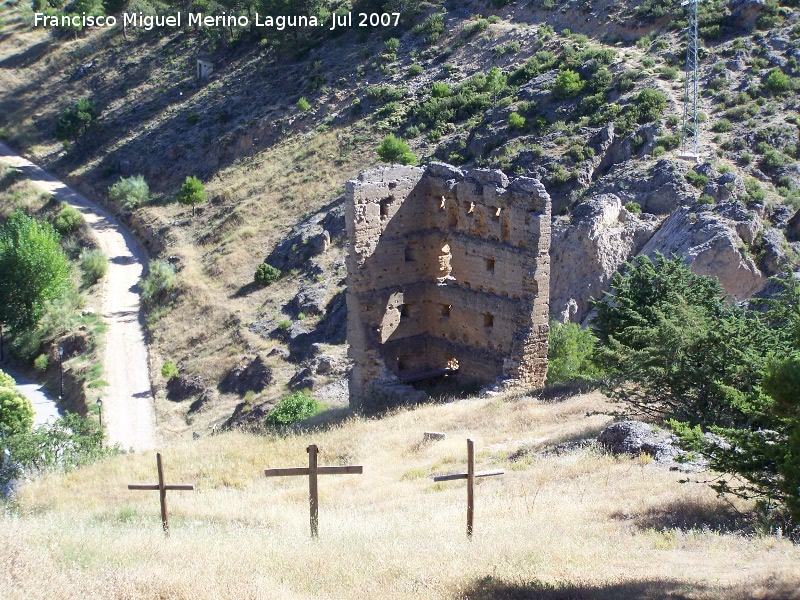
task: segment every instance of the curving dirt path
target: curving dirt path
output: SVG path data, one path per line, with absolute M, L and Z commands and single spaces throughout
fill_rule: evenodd
M 0 141 L 0 161 L 20 170 L 34 184 L 51 194 L 59 200 L 67 202 L 82 212 L 100 247 L 109 258 L 109 269 L 104 281 L 103 305 L 101 314 L 107 326 L 103 362 L 103 378 L 110 384 L 103 399 L 103 422 L 108 442 L 141 451 L 155 447 L 155 416 L 149 376 L 148 355 L 142 328 L 138 285 L 147 258 L 136 241 L 110 214 L 67 186 L 49 173 L 17 154 Z

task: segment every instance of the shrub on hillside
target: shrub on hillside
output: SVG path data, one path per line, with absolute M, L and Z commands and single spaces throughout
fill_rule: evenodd
M 33 366 L 38 372 L 43 373 L 46 371 L 49 365 L 49 357 L 45 354 L 41 354 L 35 358 L 33 362 Z
M 152 308 L 167 301 L 174 286 L 175 274 L 174 266 L 166 262 L 157 260 L 151 260 L 149 264 L 148 273 L 140 282 L 141 295 L 141 299 L 144 305 Z
M 273 266 L 266 263 L 262 263 L 257 268 L 255 272 L 254 279 L 255 283 L 262 287 L 268 286 L 279 279 L 281 275 L 281 271 Z
M 636 107 L 636 120 L 640 123 L 646 123 L 656 121 L 661 118 L 666 107 L 667 99 L 666 95 L 662 92 L 651 88 L 645 88 L 635 95 L 634 100 Z
M 63 236 L 67 236 L 82 227 L 85 223 L 85 218 L 78 210 L 64 202 L 61 203 L 62 208 L 54 220 L 53 225 L 56 230 Z
M 708 183 L 709 179 L 708 177 L 697 172 L 693 170 L 689 170 L 685 175 L 685 179 L 696 188 L 701 189 Z
M 301 97 L 297 102 L 296 106 L 301 112 L 305 112 L 309 110 L 310 108 L 310 104 L 305 97 Z
M 400 42 L 398 38 L 393 37 L 388 39 L 384 42 L 384 46 L 387 52 L 391 54 L 396 53 L 400 46 Z
M 512 112 L 508 118 L 508 126 L 510 129 L 523 130 L 526 128 L 526 121 L 523 116 L 516 112 Z
M 16 333 L 21 334 L 36 325 L 45 313 L 45 305 L 62 297 L 69 288 L 71 267 L 60 245 L 60 236 L 48 222 L 40 223 L 18 210 L 0 228 L 0 321 Z
M 424 69 L 421 65 L 413 64 L 408 67 L 407 72 L 408 77 L 416 77 L 424 73 Z
M 777 67 L 770 70 L 764 82 L 764 87 L 772 93 L 776 95 L 786 93 L 792 89 L 792 79 Z
M 71 106 L 66 108 L 63 112 L 56 126 L 54 134 L 57 139 L 64 141 L 73 140 L 84 134 L 88 129 L 97 119 L 100 113 L 93 101 L 87 98 L 84 98 L 77 101 Z
M 774 149 L 769 149 L 764 154 L 761 163 L 764 168 L 770 170 L 776 169 L 784 166 L 787 162 L 787 158 L 782 154 Z
M 86 465 L 106 457 L 118 455 L 122 453 L 118 445 L 103 448 L 103 431 L 95 419 L 83 418 L 74 413 L 67 413 L 64 417 L 23 433 L 18 433 L 8 438 L 7 443 L 16 473 L 4 473 L 13 478 L 23 471 L 27 476 L 56 469 L 67 471 Z
M 150 192 L 148 184 L 142 175 L 135 175 L 128 178 L 120 178 L 118 182 L 112 185 L 109 189 L 109 199 L 120 204 L 125 209 L 132 210 L 148 201 Z
M 87 287 L 94 284 L 107 274 L 108 268 L 108 260 L 105 254 L 100 250 L 82 251 L 80 258 L 80 266 L 83 272 L 83 282 Z
M 569 69 L 559 71 L 553 86 L 552 93 L 555 98 L 570 98 L 578 95 L 583 89 L 585 82 L 581 80 L 580 75 L 576 72 Z
M 728 132 L 733 129 L 733 125 L 730 120 L 726 118 L 722 118 L 715 122 L 712 127 L 712 131 L 720 133 Z
M 407 165 L 415 165 L 419 162 L 412 152 L 406 142 L 390 134 L 383 139 L 377 149 L 377 153 L 380 159 L 389 163 L 397 163 Z
M 16 382 L 14 378 L 0 369 L 0 388 L 9 388 L 14 389 L 16 386 Z
M 444 17 L 441 13 L 434 13 L 427 17 L 424 22 L 414 27 L 413 32 L 418 35 L 425 34 L 428 42 L 431 43 L 435 43 L 444 31 L 445 28 Z
M 288 396 L 285 396 L 268 414 L 265 420 L 266 426 L 280 426 L 289 425 L 310 417 L 319 412 L 319 403 L 312 397 L 307 395 L 303 392 L 296 392 Z
M 178 368 L 176 364 L 170 361 L 165 361 L 162 366 L 161 371 L 162 377 L 167 380 L 178 376 L 179 372 Z
M 435 98 L 442 98 L 450 96 L 452 94 L 452 90 L 448 84 L 444 82 L 434 82 L 431 88 L 431 96 Z

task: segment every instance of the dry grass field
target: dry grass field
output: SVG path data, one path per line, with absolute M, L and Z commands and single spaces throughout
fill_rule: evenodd
M 615 458 L 594 450 L 541 454 L 551 444 L 596 435 L 610 418 L 596 412 L 609 408 L 601 394 L 587 394 L 552 404 L 529 398 L 491 398 L 428 406 L 396 412 L 381 419 L 346 418 L 343 422 L 298 435 L 261 437 L 234 432 L 162 448 L 168 482 L 195 482 L 196 492 L 168 492 L 173 535 L 165 541 L 160 530 L 157 493 L 126 490 L 126 483 L 155 481 L 154 454 L 124 456 L 65 475 L 53 475 L 23 486 L 16 505 L 0 518 L 0 598 L 582 598 L 800 598 L 800 548 L 785 539 L 754 532 L 747 506 L 721 502 L 704 484 L 680 484 L 681 475 L 642 458 Z M 305 447 L 311 442 L 321 446 L 320 464 L 364 464 L 364 475 L 320 476 L 320 538 L 312 542 L 308 530 L 307 482 L 305 477 L 265 479 L 263 468 L 307 465 Z M 476 440 L 478 469 L 505 468 L 506 475 L 480 480 L 476 492 L 475 536 L 465 539 L 465 482 L 432 483 L 430 475 L 464 470 L 467 436 Z M 447 439 L 422 445 L 425 430 L 445 430 Z

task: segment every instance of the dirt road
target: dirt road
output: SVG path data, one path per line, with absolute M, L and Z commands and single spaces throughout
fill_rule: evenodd
M 135 240 L 110 214 L 70 188 L 53 176 L 0 143 L 0 161 L 20 170 L 31 182 L 81 211 L 96 237 L 100 248 L 109 258 L 109 269 L 104 281 L 102 316 L 107 326 L 103 364 L 103 377 L 109 384 L 103 404 L 103 422 L 109 443 L 140 451 L 155 447 L 155 420 L 149 375 L 148 356 L 141 323 L 138 284 L 145 265 L 145 255 Z

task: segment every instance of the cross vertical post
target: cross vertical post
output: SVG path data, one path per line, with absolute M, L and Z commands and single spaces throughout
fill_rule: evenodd
M 309 467 L 275 468 L 265 469 L 266 477 L 287 476 L 296 476 L 307 475 L 309 480 L 309 495 L 310 521 L 311 534 L 313 538 L 318 538 L 319 512 L 318 485 L 318 475 L 333 474 L 363 474 L 363 467 L 359 465 L 337 466 L 318 466 L 318 445 L 312 444 L 307 447 L 309 458 Z
M 467 536 L 471 537 L 473 533 L 474 511 L 474 496 L 475 474 L 474 442 L 471 438 L 467 440 L 468 456 L 467 483 Z
M 433 477 L 433 481 L 437 482 L 463 479 L 467 479 L 467 535 L 468 539 L 472 539 L 474 520 L 474 495 L 475 479 L 479 477 L 495 476 L 504 474 L 504 470 L 500 469 L 476 472 L 475 467 L 474 440 L 467 439 L 468 466 L 466 473 L 459 473 L 437 476 Z
M 318 490 L 317 467 L 317 461 L 318 447 L 313 444 L 308 446 L 307 451 L 309 455 L 309 493 L 310 515 L 310 522 L 311 534 L 314 538 L 318 537 L 318 525 L 319 521 L 318 508 Z
M 161 454 L 158 452 L 156 456 L 157 460 L 158 483 L 159 489 L 160 503 L 162 522 L 162 526 L 166 536 L 169 537 L 169 527 L 166 500 L 166 493 Z
M 159 491 L 162 525 L 165 537 L 169 537 L 169 526 L 166 499 L 166 491 L 171 490 L 194 491 L 194 484 L 166 484 L 163 470 L 162 457 L 160 453 L 156 453 L 156 457 L 158 478 L 158 484 L 128 484 L 128 490 L 142 490 Z

